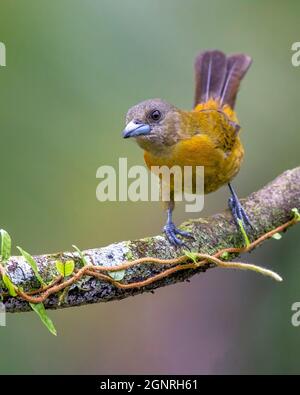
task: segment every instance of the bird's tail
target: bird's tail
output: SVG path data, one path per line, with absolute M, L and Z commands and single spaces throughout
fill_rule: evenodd
M 233 110 L 240 83 L 250 66 L 252 61 L 251 57 L 245 54 L 234 54 L 227 57 L 223 52 L 216 50 L 202 52 L 196 57 L 195 64 L 195 77 L 196 81 L 195 98 L 195 108 L 197 104 L 206 102 L 211 98 L 219 101 L 221 106 L 228 104 Z

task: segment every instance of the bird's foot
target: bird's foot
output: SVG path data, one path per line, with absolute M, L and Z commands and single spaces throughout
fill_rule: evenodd
M 246 212 L 238 199 L 232 196 L 228 199 L 228 204 L 233 216 L 235 221 L 238 226 L 241 220 L 242 221 L 244 226 L 253 229 L 253 227 L 249 218 Z
M 191 233 L 178 229 L 173 222 L 169 222 L 164 226 L 163 230 L 169 242 L 173 245 L 177 247 L 181 247 L 184 246 L 188 248 L 188 247 L 184 242 L 184 241 L 178 238 L 177 235 L 181 236 L 185 238 L 194 239 L 194 237 Z
M 254 227 L 253 227 L 249 218 L 246 212 L 242 206 L 239 200 L 236 196 L 231 196 L 228 201 L 228 204 L 231 211 L 236 224 L 241 231 L 247 245 L 250 243 L 249 240 L 246 230 L 250 231 L 250 234 L 254 229 Z

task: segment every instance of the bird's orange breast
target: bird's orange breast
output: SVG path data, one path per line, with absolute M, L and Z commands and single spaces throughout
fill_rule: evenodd
M 182 127 L 185 131 L 190 129 L 199 131 L 190 137 L 180 139 L 178 143 L 174 144 L 164 155 L 156 155 L 147 151 L 144 152 L 144 157 L 146 164 L 151 171 L 151 166 L 166 166 L 170 168 L 176 165 L 182 168 L 185 166 L 192 166 L 193 181 L 193 185 L 195 185 L 196 166 L 204 166 L 204 189 L 206 194 L 217 189 L 222 185 L 230 181 L 237 173 L 240 167 L 244 152 L 239 136 L 235 135 L 234 131 L 230 130 L 230 121 L 237 122 L 235 114 L 229 107 L 224 109 L 225 110 L 223 114 L 217 111 L 217 103 L 213 101 L 196 106 L 195 110 L 186 114 L 185 118 L 182 123 Z

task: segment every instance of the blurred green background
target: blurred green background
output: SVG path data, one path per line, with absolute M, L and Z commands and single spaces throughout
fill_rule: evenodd
M 0 39 L 7 47 L 7 67 L 0 67 L 1 183 L 0 226 L 9 231 L 15 244 L 22 246 L 33 254 L 69 249 L 74 243 L 83 248 L 102 246 L 115 241 L 157 234 L 165 219 L 159 203 L 101 203 L 96 200 L 96 169 L 103 164 L 117 165 L 119 157 L 128 157 L 130 164 L 143 164 L 142 152 L 135 144 L 120 137 L 127 109 L 142 99 L 161 97 L 183 108 L 191 108 L 193 96 L 193 58 L 199 50 L 218 48 L 228 52 L 247 52 L 255 59 L 242 87 L 237 105 L 246 155 L 242 169 L 234 183 L 241 197 L 257 189 L 286 169 L 299 165 L 299 145 L 300 69 L 291 65 L 291 44 L 300 40 L 299 31 L 300 2 L 296 1 L 170 0 L 40 0 L 14 1 L 2 0 L 0 7 Z M 300 300 L 300 227 L 290 230 L 281 241 L 271 241 L 245 259 L 277 270 L 285 278 L 281 285 L 255 274 L 217 269 L 193 278 L 191 283 L 180 284 L 122 301 L 50 312 L 59 332 L 57 339 L 49 334 L 34 313 L 9 315 L 6 328 L 0 328 L 0 373 L 90 373 L 97 374 L 120 373 L 300 373 L 300 329 L 291 325 L 291 304 Z M 204 216 L 225 208 L 229 193 L 224 188 L 206 198 Z M 187 218 L 182 205 L 175 212 L 177 224 Z

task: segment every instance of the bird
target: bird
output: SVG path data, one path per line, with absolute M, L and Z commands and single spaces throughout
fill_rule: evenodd
M 192 110 L 182 110 L 162 99 L 150 99 L 140 102 L 129 109 L 126 116 L 126 126 L 122 133 L 123 138 L 134 138 L 138 144 L 144 151 L 144 159 L 147 166 L 150 170 L 156 166 L 166 166 L 170 168 L 175 165 L 183 169 L 185 165 L 192 167 L 192 187 L 194 192 L 196 181 L 196 166 L 204 166 L 204 193 L 207 194 L 215 191 L 224 185 L 228 184 L 230 195 L 228 206 L 238 227 L 251 228 L 252 224 L 235 191 L 231 182 L 240 170 L 244 155 L 244 150 L 240 137 L 240 125 L 234 109 L 237 95 L 241 82 L 252 62 L 251 56 L 243 53 L 238 53 L 227 55 L 219 50 L 207 50 L 198 54 L 194 62 L 195 84 L 194 105 Z M 167 219 L 163 230 L 169 242 L 176 247 L 186 246 L 185 239 L 193 238 L 192 234 L 176 227 L 173 221 L 173 212 L 175 207 L 174 194 L 174 182 L 170 181 L 171 192 L 169 201 L 164 203 L 167 213 Z

